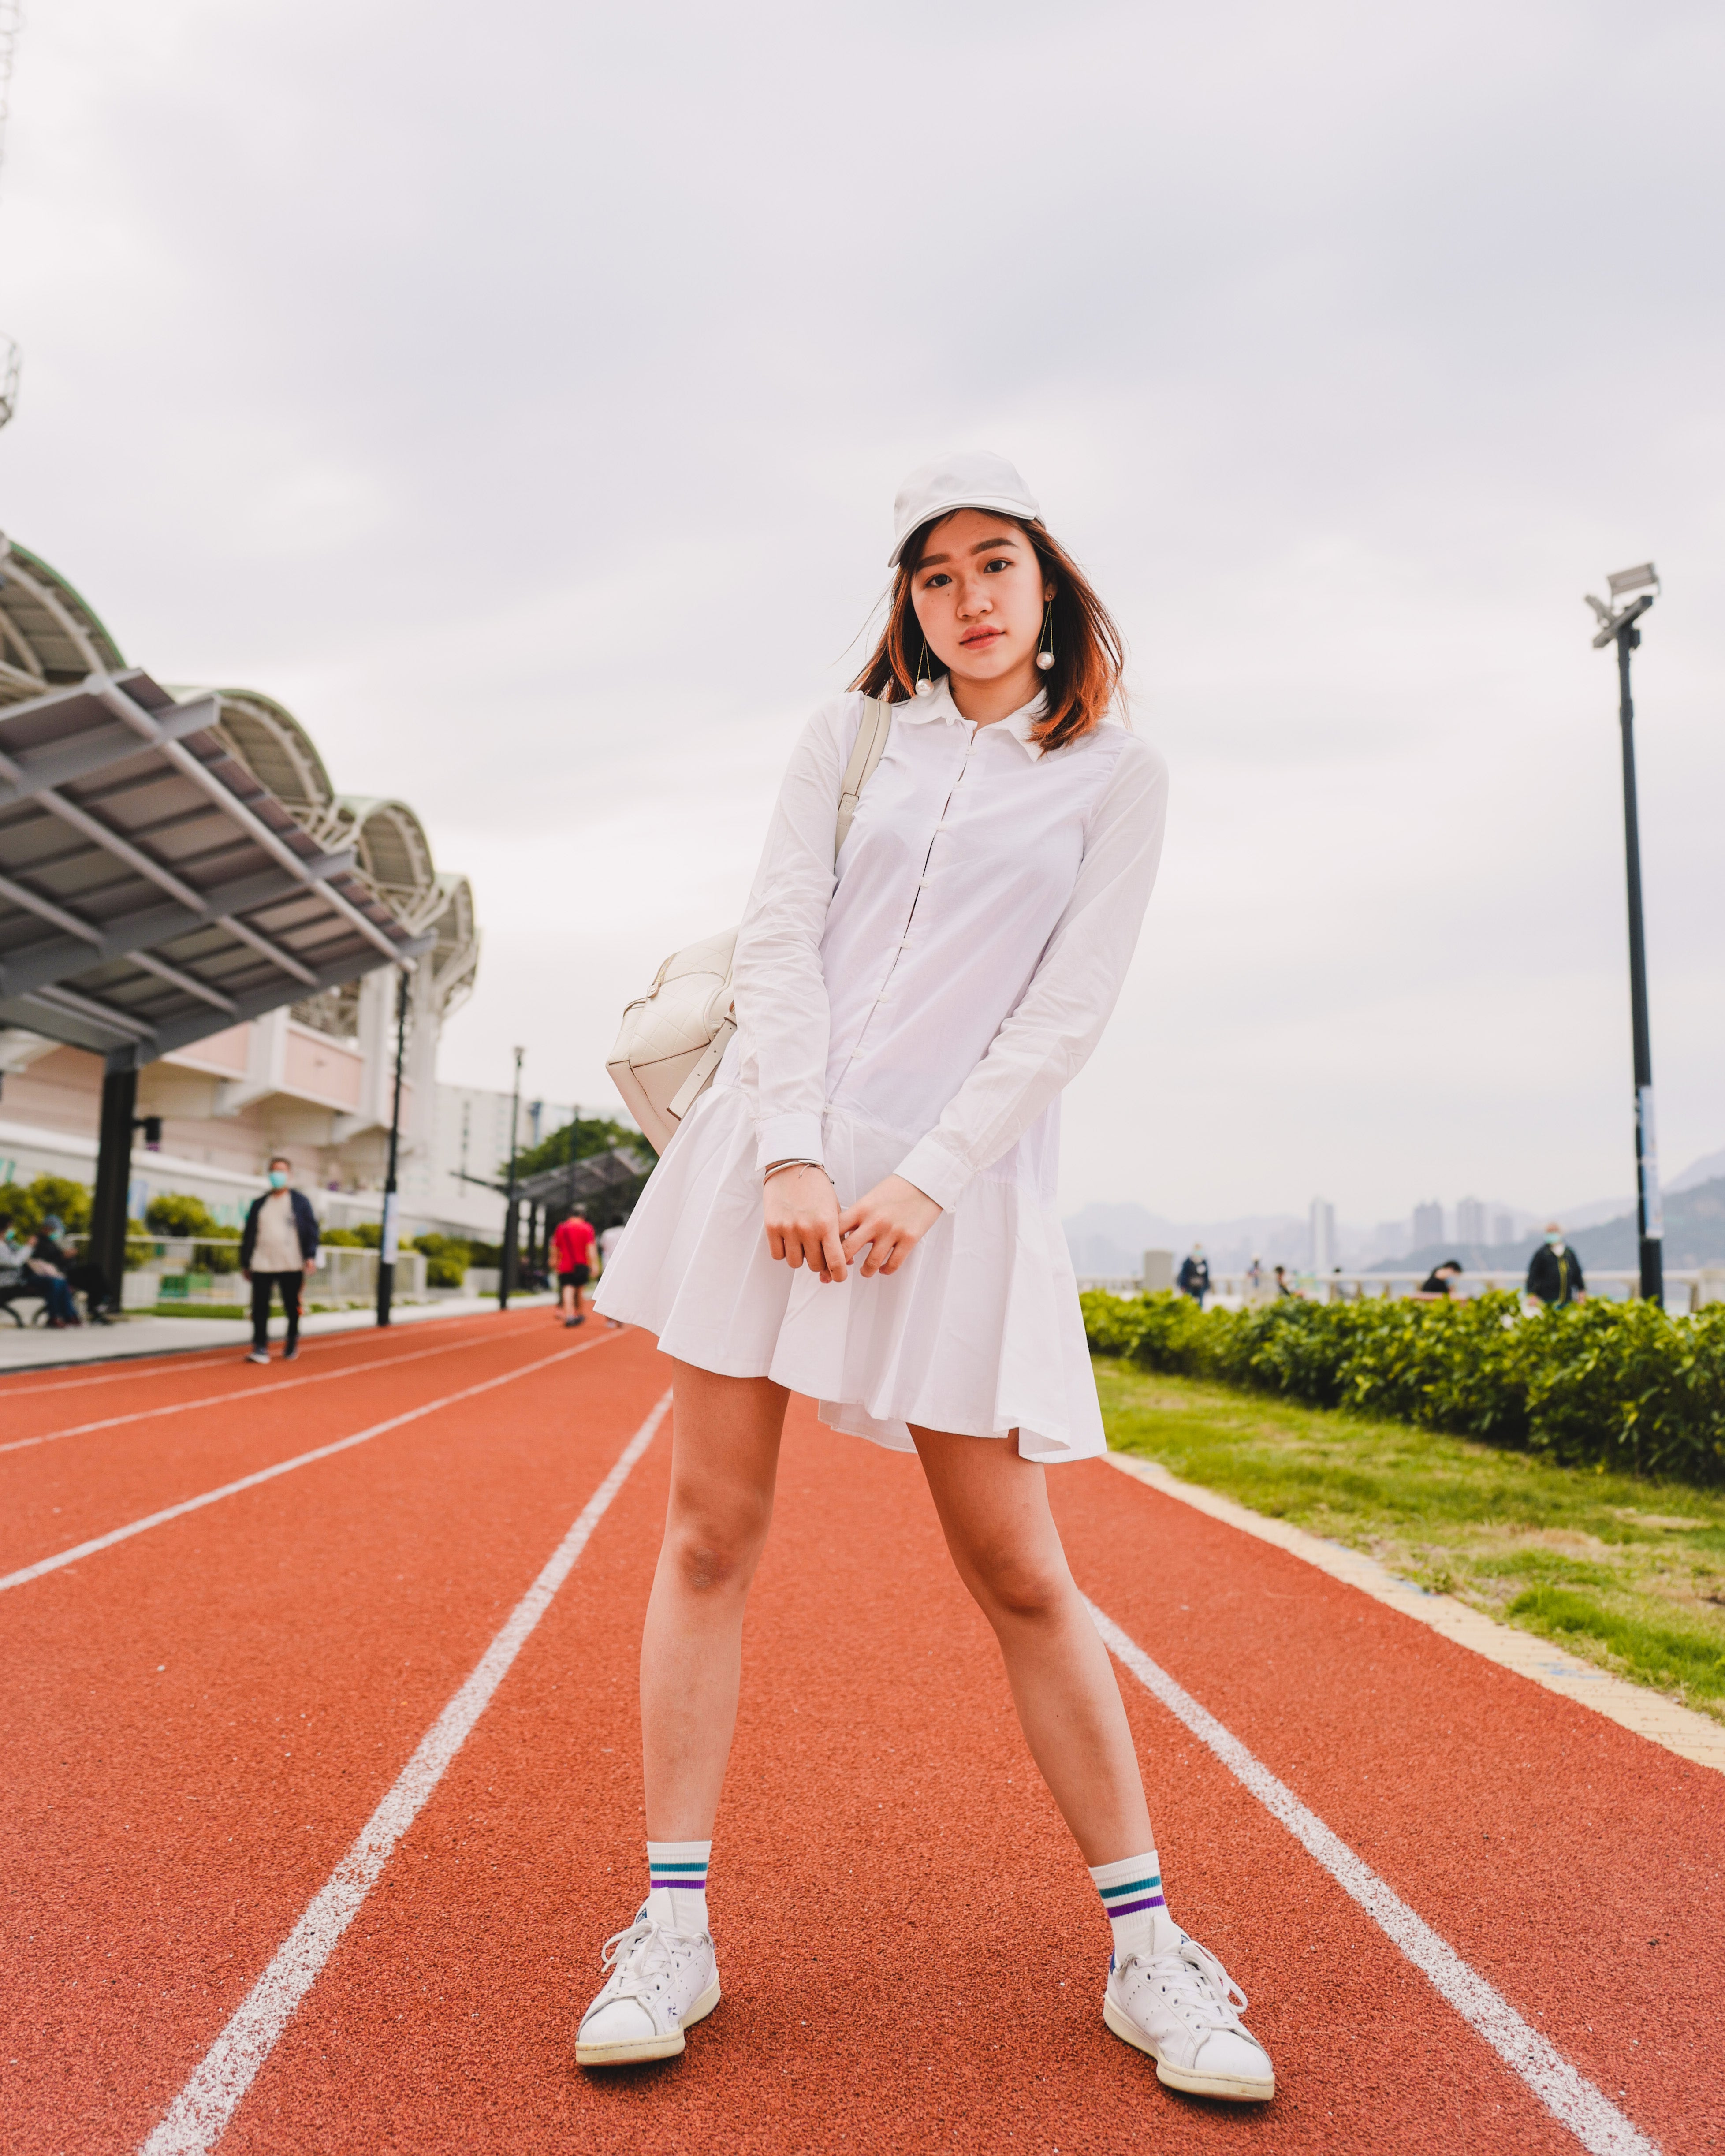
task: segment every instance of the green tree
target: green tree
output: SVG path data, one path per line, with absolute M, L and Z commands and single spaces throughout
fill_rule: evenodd
M 522 1178 L 617 1148 L 627 1151 L 645 1150 L 640 1132 L 614 1118 L 594 1117 L 576 1119 L 517 1156 L 517 1174 Z M 499 1163 L 498 1177 L 501 1181 L 507 1173 L 507 1160 Z

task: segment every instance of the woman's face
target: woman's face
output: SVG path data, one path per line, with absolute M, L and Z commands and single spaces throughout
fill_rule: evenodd
M 921 629 L 938 664 L 957 680 L 994 684 L 1021 672 L 1024 702 L 1034 694 L 1040 679 L 1035 666 L 1045 603 L 1055 593 L 1026 535 L 1010 521 L 991 512 L 967 508 L 954 512 L 934 526 L 912 576 L 912 603 Z

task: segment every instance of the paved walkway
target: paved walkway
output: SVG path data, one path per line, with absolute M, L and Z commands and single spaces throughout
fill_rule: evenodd
M 0 1373 L 223 1348 L 243 1353 L 251 1336 L 249 1319 L 124 1316 L 105 1326 L 86 1326 L 58 1332 L 29 1323 L 19 1328 L 0 1312 Z M 456 1297 L 432 1303 L 394 1305 L 392 1322 L 402 1325 L 496 1311 L 495 1297 Z M 305 1316 L 300 1325 L 303 1336 L 377 1328 L 374 1308 L 364 1307 Z M 556 1300 L 551 1295 L 512 1295 L 511 1307 L 547 1306 Z M 272 1340 L 278 1348 L 285 1327 L 278 1308 L 271 1326 Z

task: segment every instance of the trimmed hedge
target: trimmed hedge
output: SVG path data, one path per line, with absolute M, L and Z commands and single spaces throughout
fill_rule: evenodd
M 1672 1317 L 1649 1301 L 1599 1302 L 1523 1316 L 1519 1297 L 1502 1292 L 1450 1303 L 1384 1299 L 1326 1304 L 1288 1298 L 1253 1309 L 1206 1312 L 1173 1291 L 1127 1299 L 1093 1290 L 1081 1297 L 1092 1352 L 1123 1358 L 1147 1368 L 1200 1377 L 1289 1397 L 1313 1405 L 1384 1417 L 1546 1455 L 1567 1465 L 1593 1465 L 1709 1486 L 1725 1483 L 1725 1305 Z

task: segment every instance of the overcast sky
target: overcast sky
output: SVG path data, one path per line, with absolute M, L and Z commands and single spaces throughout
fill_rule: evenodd
M 485 940 L 477 995 L 445 1035 L 445 1078 L 503 1086 L 519 1040 L 531 1092 L 601 1104 L 618 1011 L 671 947 L 737 915 L 783 760 L 807 711 L 845 681 L 885 581 L 891 495 L 905 470 L 951 446 L 990 445 L 1016 460 L 1128 633 L 1135 718 L 1173 765 L 1168 851 L 1138 957 L 1110 1033 L 1066 1103 L 1065 1200 L 1135 1199 L 1178 1219 L 1303 1206 L 1318 1191 L 1361 1221 L 1471 1192 L 1537 1209 L 1633 1188 L 1621 814 L 1612 656 L 1591 651 L 1582 592 L 1651 554 L 1666 582 L 1636 665 L 1655 1061 L 1666 1171 L 1725 1143 L 1720 829 L 1725 793 L 1725 542 L 1720 249 L 1725 15 L 1705 4 L 1280 5 L 711 6 L 382 0 L 38 0 L 20 41 L 0 203 L 0 324 L 25 351 L 20 414 L 0 441 L 0 525 L 65 572 L 158 679 L 255 685 L 300 715 L 342 789 L 400 795 L 422 814 L 440 865 L 472 875 Z

